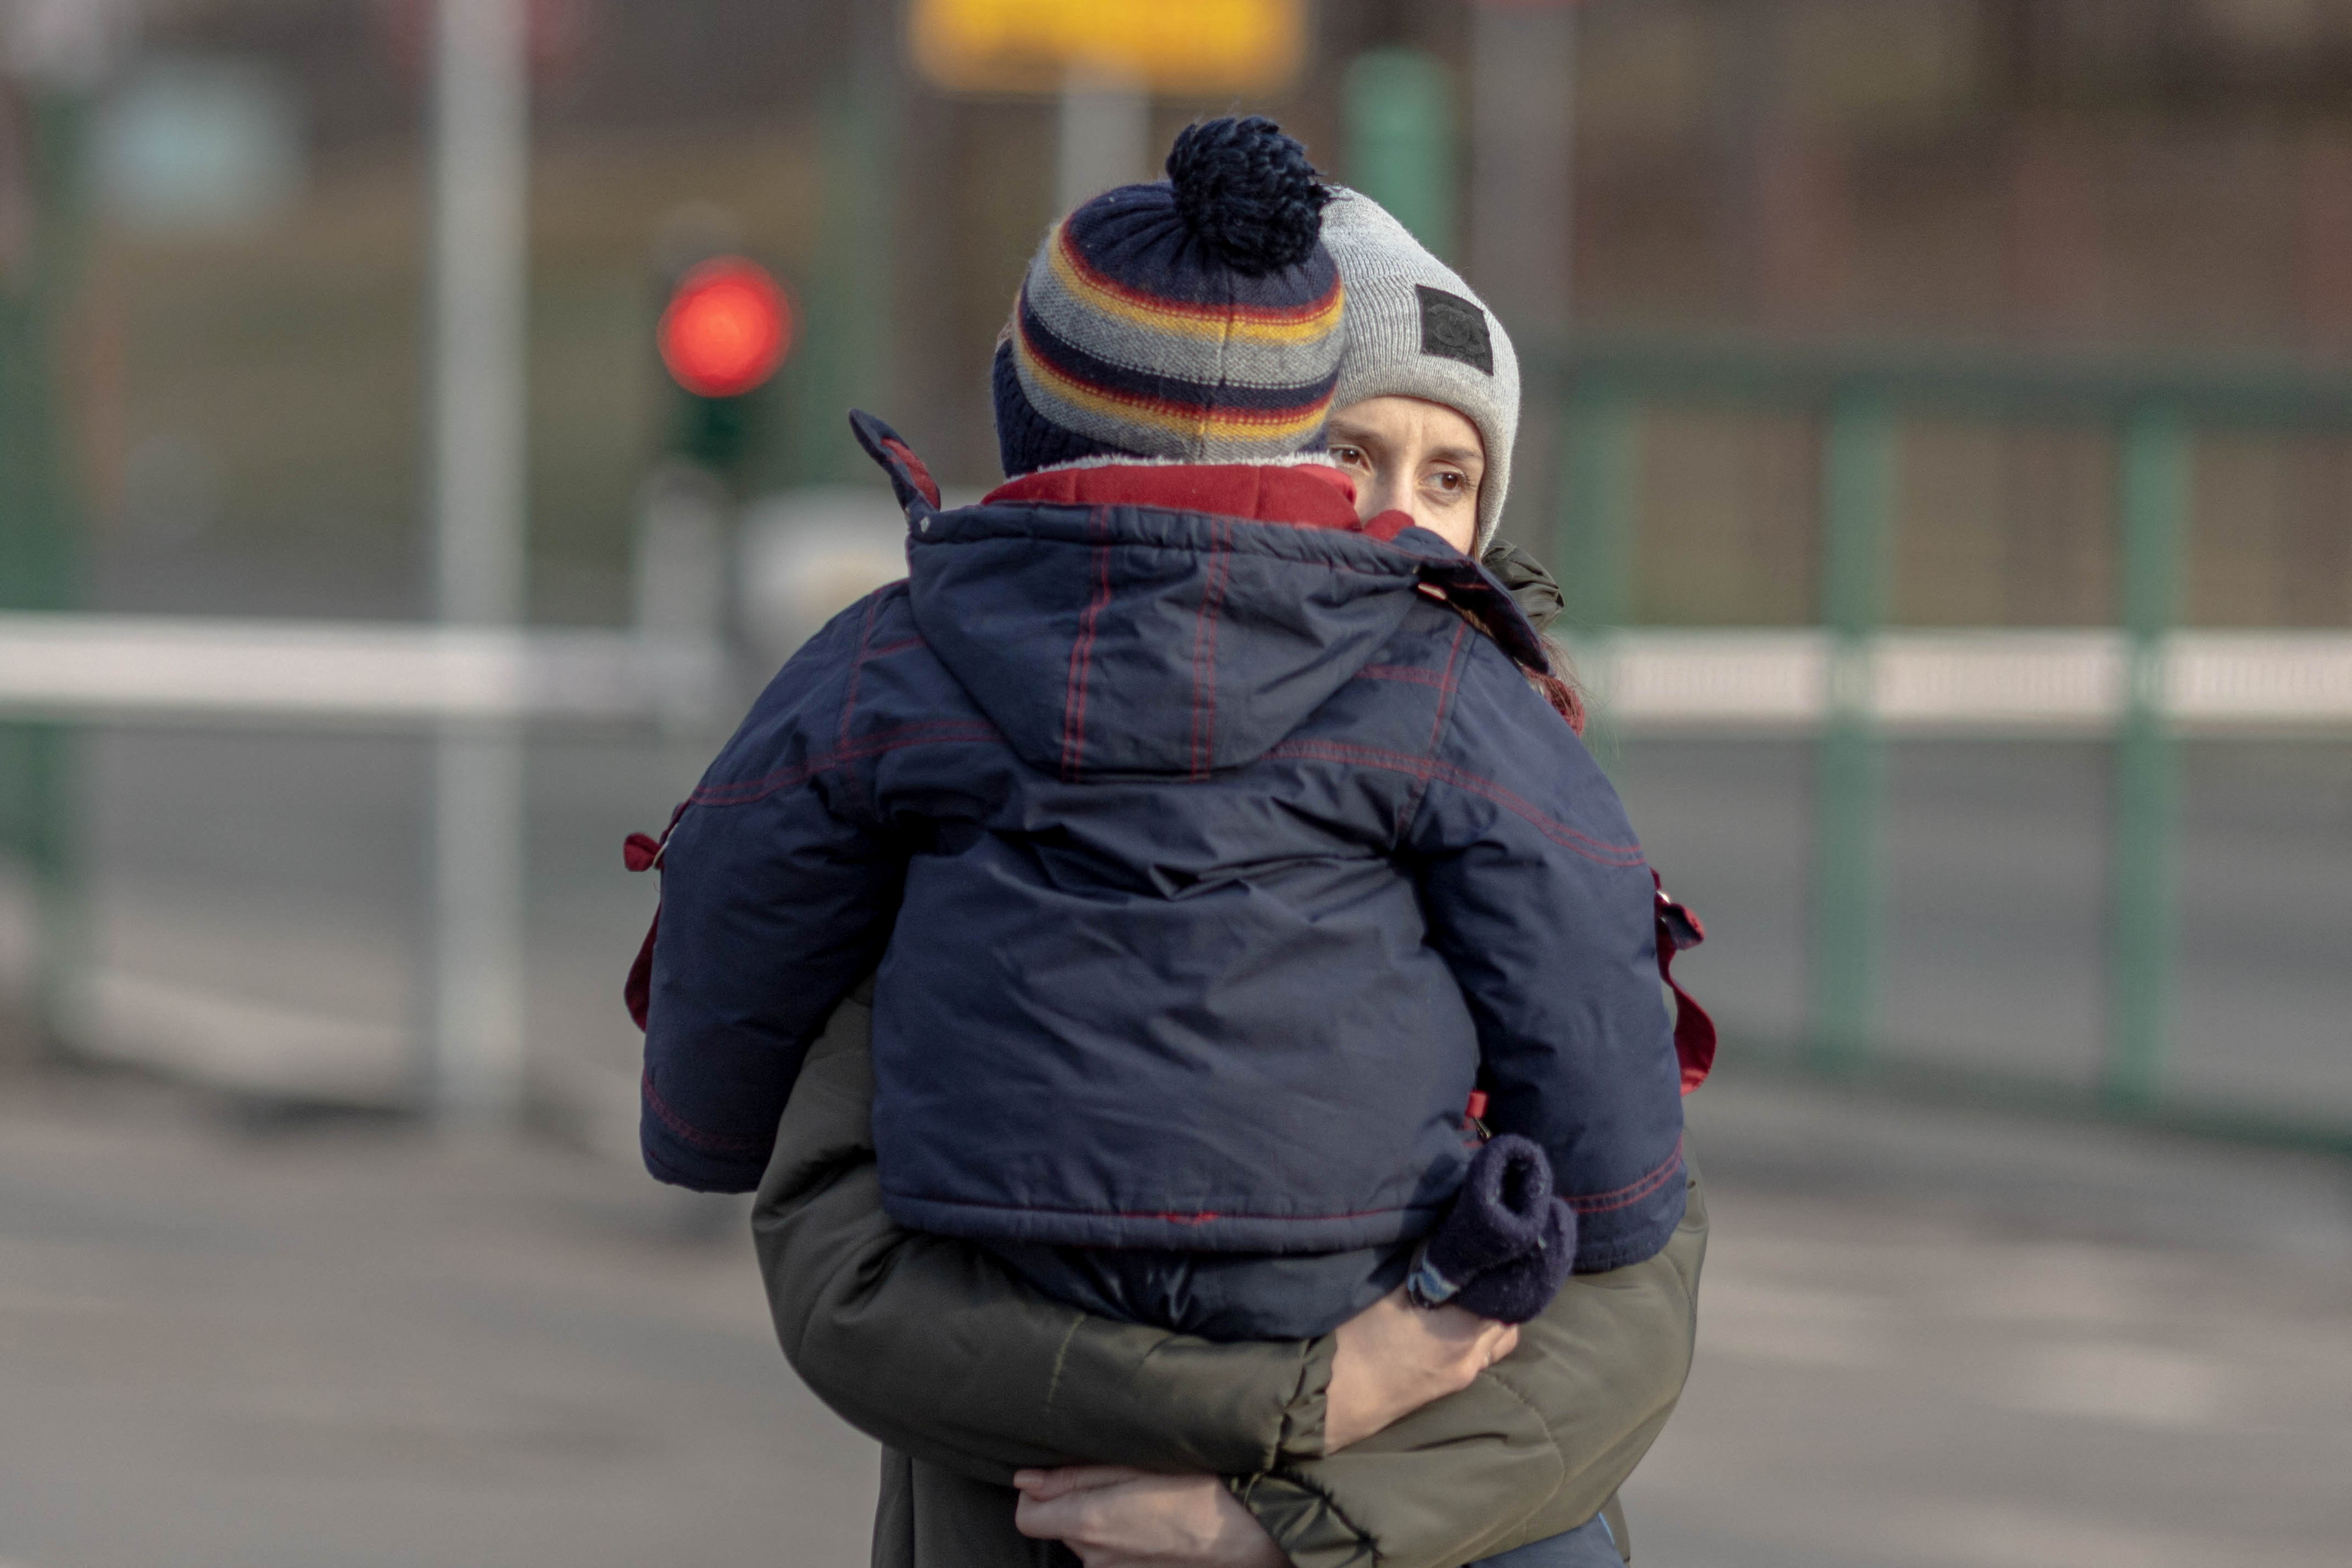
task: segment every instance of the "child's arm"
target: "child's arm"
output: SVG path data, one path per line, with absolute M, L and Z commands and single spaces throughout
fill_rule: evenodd
M 1496 649 L 1484 645 L 1462 667 L 1405 846 L 1415 862 L 1433 942 L 1448 959 L 1478 1028 L 1491 1126 L 1534 1139 L 1549 1157 L 1559 1189 L 1577 1213 L 1576 1271 L 1594 1273 L 1643 1260 L 1666 1243 L 1683 1210 L 1681 1074 L 1658 977 L 1654 882 L 1612 789 L 1577 737 Z
M 867 602 L 845 612 L 801 651 L 767 688 L 672 825 L 661 852 L 662 901 L 652 961 L 641 1113 L 641 1148 L 649 1171 L 666 1182 L 708 1191 L 746 1191 L 757 1186 L 808 1044 L 851 984 L 872 969 L 888 938 L 903 885 L 904 856 L 862 796 L 869 775 L 856 747 L 845 743 L 839 714 L 874 617 Z

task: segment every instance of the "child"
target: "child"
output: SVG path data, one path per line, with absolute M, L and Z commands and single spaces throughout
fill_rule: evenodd
M 1471 560 L 1396 512 L 1359 524 L 1344 476 L 1312 456 L 1340 357 L 1341 289 L 1317 233 L 1325 195 L 1296 144 L 1259 120 L 1194 126 L 1170 157 L 1170 183 L 1114 190 L 1065 219 L 1033 263 L 992 378 L 1007 484 L 977 507 L 943 514 L 920 463 L 878 422 L 854 421 L 908 509 L 910 577 L 844 612 L 779 674 L 675 821 L 662 851 L 666 905 L 651 955 L 644 1143 L 656 1176 L 711 1190 L 754 1186 L 806 1044 L 836 1001 L 877 964 L 874 1132 L 887 1208 L 903 1225 L 976 1239 L 1050 1292 L 1090 1310 L 1223 1338 L 1316 1335 L 1396 1286 L 1460 1189 L 1473 1152 L 1464 1108 L 1482 1083 L 1493 1124 L 1539 1146 L 1577 1217 L 1574 1267 L 1604 1270 L 1651 1256 L 1681 1218 L 1679 1074 L 1658 986 L 1651 879 L 1607 781 L 1527 678 L 1548 669 L 1544 650 L 1508 595 Z

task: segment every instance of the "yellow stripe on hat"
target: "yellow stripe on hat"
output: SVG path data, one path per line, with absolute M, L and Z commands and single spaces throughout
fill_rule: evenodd
M 1146 394 L 1121 394 L 1068 376 L 1030 350 L 1025 333 L 1014 333 L 1014 352 L 1023 370 L 1054 397 L 1095 413 L 1173 434 L 1262 442 L 1301 443 L 1315 433 L 1328 417 L 1331 395 L 1328 391 L 1310 404 L 1279 411 L 1181 404 Z
M 1285 345 L 1310 342 L 1339 329 L 1344 311 L 1344 288 L 1337 280 L 1320 301 L 1295 311 L 1234 304 L 1188 304 L 1129 291 L 1088 266 L 1069 239 L 1066 225 L 1058 225 L 1047 249 L 1048 263 L 1061 286 L 1087 307 L 1154 330 L 1199 339 L 1223 339 Z

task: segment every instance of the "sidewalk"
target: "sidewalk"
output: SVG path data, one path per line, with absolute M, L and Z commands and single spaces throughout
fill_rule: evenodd
M 1933 1112 L 1741 1076 L 1733 1070 L 1693 1101 L 1694 1140 L 1709 1181 L 1715 1237 L 1702 1289 L 1700 1355 L 1680 1410 L 1626 1492 L 1641 1563 L 1666 1568 L 2342 1568 L 2352 1547 L 2352 1170 L 2341 1163 L 1990 1113 Z
M 202 1098 L 131 1081 L 0 1081 L 0 1563 L 6 1568 L 633 1568 L 685 1561 L 847 1568 L 865 1561 L 874 1451 L 801 1391 L 775 1352 L 735 1205 L 667 1193 L 625 1167 L 539 1144 L 445 1144 L 394 1124 L 238 1122 Z M 1750 1079 L 1732 1070 L 1695 1102 L 1696 1136 L 1716 1209 L 1700 1360 L 1683 1408 L 1628 1493 L 1641 1561 L 1654 1568 L 2167 1568 L 2172 1564 L 2338 1568 L 2352 1522 L 2352 1186 L 2341 1166 L 2012 1118 L 1934 1114 Z
M 0 1565 L 33 1568 L 642 1568 L 665 1563 L 862 1564 L 876 1470 L 875 1450 L 803 1392 L 776 1352 L 737 1205 L 673 1193 L 620 1165 L 538 1145 L 446 1145 L 398 1126 L 347 1123 L 238 1130 L 188 1096 L 117 1082 L 28 1088 L 19 1080 L 0 1087 Z

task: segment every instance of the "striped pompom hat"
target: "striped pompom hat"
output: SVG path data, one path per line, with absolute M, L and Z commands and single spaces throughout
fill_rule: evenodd
M 1008 477 L 1093 456 L 1115 455 L 1206 463 L 1261 461 L 1319 446 L 1344 345 L 1342 289 L 1336 266 L 1320 241 L 1321 210 L 1330 197 L 1299 144 L 1262 117 L 1202 121 L 1181 133 L 1167 162 L 1168 181 L 1117 188 L 1082 205 L 1053 228 L 1029 267 L 992 369 L 995 416 L 1003 468 Z

